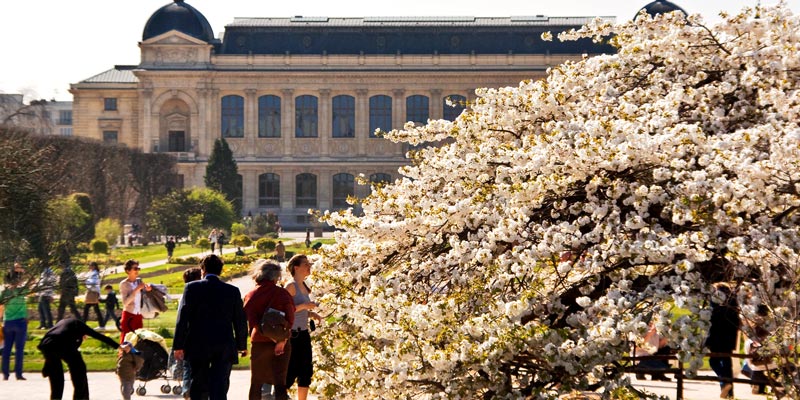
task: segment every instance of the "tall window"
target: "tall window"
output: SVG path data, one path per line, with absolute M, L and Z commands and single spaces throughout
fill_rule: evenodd
M 369 137 L 373 138 L 377 137 L 374 132 L 378 129 L 383 132 L 389 132 L 392 128 L 392 99 L 390 96 L 382 95 L 371 96 L 369 102 L 369 121 L 370 125 L 369 130 Z
M 117 110 L 117 98 L 104 98 L 104 110 L 109 111 L 113 111 Z
M 59 113 L 58 125 L 72 125 L 72 111 L 70 110 L 60 110 Z
M 342 173 L 333 175 L 332 188 L 333 197 L 332 200 L 332 206 L 336 209 L 343 209 L 349 207 L 347 200 L 348 196 L 353 196 L 355 192 L 354 190 L 355 180 L 353 175 L 346 173 Z
M 426 125 L 429 117 L 429 100 L 427 96 L 417 95 L 407 97 L 406 102 L 406 121 L 412 121 L 419 125 Z
M 317 128 L 318 115 L 317 112 L 317 97 L 309 95 L 304 95 L 302 96 L 298 96 L 295 100 L 295 117 L 296 123 L 295 128 L 295 137 L 318 137 Z
M 443 99 L 443 118 L 449 121 L 453 121 L 462 113 L 466 106 L 466 97 L 459 95 L 452 94 L 454 95 L 445 96 Z M 448 105 L 448 98 L 452 106 Z
M 296 176 L 296 189 L 295 193 L 296 199 L 296 207 L 309 207 L 313 208 L 317 207 L 317 176 L 309 173 L 304 173 Z
M 223 96 L 221 102 L 221 129 L 222 137 L 229 138 L 244 137 L 244 98 L 236 95 Z
M 339 95 L 332 98 L 332 136 L 340 138 L 351 138 L 355 136 L 355 98 L 348 95 Z
M 281 101 L 280 97 L 272 95 L 260 96 L 258 102 L 258 137 L 281 137 Z
M 109 144 L 117 144 L 118 142 L 118 131 L 110 130 L 105 130 L 107 131 L 103 131 L 103 142 Z
M 279 175 L 272 173 L 267 173 L 259 175 L 259 207 L 279 207 L 280 191 L 280 179 Z
M 182 152 L 186 151 L 185 135 L 185 131 L 168 131 L 168 152 Z

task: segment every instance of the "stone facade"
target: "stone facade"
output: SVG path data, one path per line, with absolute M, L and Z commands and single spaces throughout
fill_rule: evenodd
M 341 207 L 343 195 L 367 196 L 370 187 L 357 183 L 358 176 L 397 179 L 397 168 L 407 163 L 404 146 L 370 134 L 371 97 L 388 96 L 391 112 L 391 128 L 401 128 L 408 118 L 407 102 L 427 100 L 427 114 L 432 120 L 445 117 L 446 97 L 460 96 L 473 101 L 475 88 L 517 85 L 521 80 L 542 78 L 548 67 L 583 57 L 580 52 L 540 53 L 519 54 L 500 50 L 496 53 L 405 54 L 399 51 L 393 54 L 337 54 L 334 47 L 319 54 L 226 54 L 219 42 L 211 43 L 174 29 L 140 41 L 141 63 L 137 66 L 120 66 L 71 86 L 75 135 L 110 141 L 152 152 L 168 152 L 178 158 L 178 170 L 186 187 L 202 186 L 207 160 L 215 139 L 225 137 L 236 158 L 242 180 L 243 213 L 275 212 L 286 229 L 308 227 L 308 208 L 331 209 Z M 316 102 L 316 118 L 296 114 L 297 103 L 309 99 Z M 273 119 L 259 113 L 260 103 L 272 105 Z M 335 134 L 334 124 L 340 124 L 351 133 Z M 334 110 L 337 96 L 346 106 L 343 111 Z M 230 131 L 222 132 L 224 118 Z M 608 49 L 589 49 L 599 53 Z M 307 131 L 317 133 L 306 138 Z

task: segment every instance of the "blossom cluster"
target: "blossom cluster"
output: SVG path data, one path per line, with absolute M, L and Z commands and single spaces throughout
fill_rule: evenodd
M 363 216 L 347 211 L 323 215 L 325 220 L 339 229 L 334 245 L 326 246 L 315 273 L 318 293 L 332 324 L 315 340 L 319 391 L 337 398 L 548 398 L 577 388 L 600 387 L 610 391 L 626 382 L 619 366 L 632 338 L 642 335 L 651 320 L 693 370 L 700 366 L 715 281 L 735 284 L 746 319 L 764 304 L 773 312 L 772 331 L 781 332 L 780 321 L 795 321 L 799 240 L 797 223 L 800 198 L 800 19 L 783 5 L 745 10 L 710 28 L 699 17 L 673 13 L 652 17 L 642 14 L 633 21 L 615 25 L 600 21 L 558 36 L 561 41 L 588 37 L 612 42 L 618 52 L 552 67 L 544 80 L 522 82 L 516 87 L 478 89 L 476 102 L 454 122 L 436 121 L 387 134 L 388 139 L 421 145 L 409 154 L 413 161 L 395 182 L 375 186 L 371 195 L 361 201 Z

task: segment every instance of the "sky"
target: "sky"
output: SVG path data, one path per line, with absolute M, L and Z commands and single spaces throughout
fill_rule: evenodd
M 84 0 L 74 1 L 54 0 L 8 1 L 0 3 L 0 35 L 3 39 L 3 59 L 0 63 L 0 93 L 23 93 L 27 100 L 40 99 L 72 100 L 68 86 L 118 65 L 138 64 L 140 55 L 138 45 L 145 24 L 154 11 L 167 4 L 170 0 Z M 502 17 L 531 15 L 564 16 L 613 16 L 620 22 L 630 20 L 650 0 L 447 0 L 358 0 L 297 0 L 293 1 L 215 0 L 188 0 L 187 2 L 206 16 L 218 38 L 234 17 L 268 17 L 315 16 L 343 17 L 386 16 L 449 16 Z M 692 14 L 701 14 L 708 23 L 720 22 L 719 11 L 738 12 L 744 7 L 755 6 L 759 0 L 677 0 L 673 2 Z M 794 13 L 800 12 L 800 0 L 785 0 Z M 764 5 L 776 4 L 778 0 L 761 0 Z

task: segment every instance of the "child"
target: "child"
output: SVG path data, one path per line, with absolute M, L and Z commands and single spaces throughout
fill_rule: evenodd
M 144 360 L 138 351 L 132 346 L 130 342 L 124 342 L 120 347 L 116 370 L 119 377 L 121 385 L 121 392 L 123 400 L 130 400 L 131 396 L 134 392 L 134 384 L 137 371 L 142 367 Z
M 103 301 L 105 305 L 105 315 L 104 319 L 106 322 L 110 320 L 114 320 L 117 330 L 121 330 L 120 323 L 119 319 L 116 314 L 116 309 L 120 308 L 119 307 L 119 302 L 118 301 L 112 285 L 108 284 L 103 287 L 107 294 L 106 298 Z

